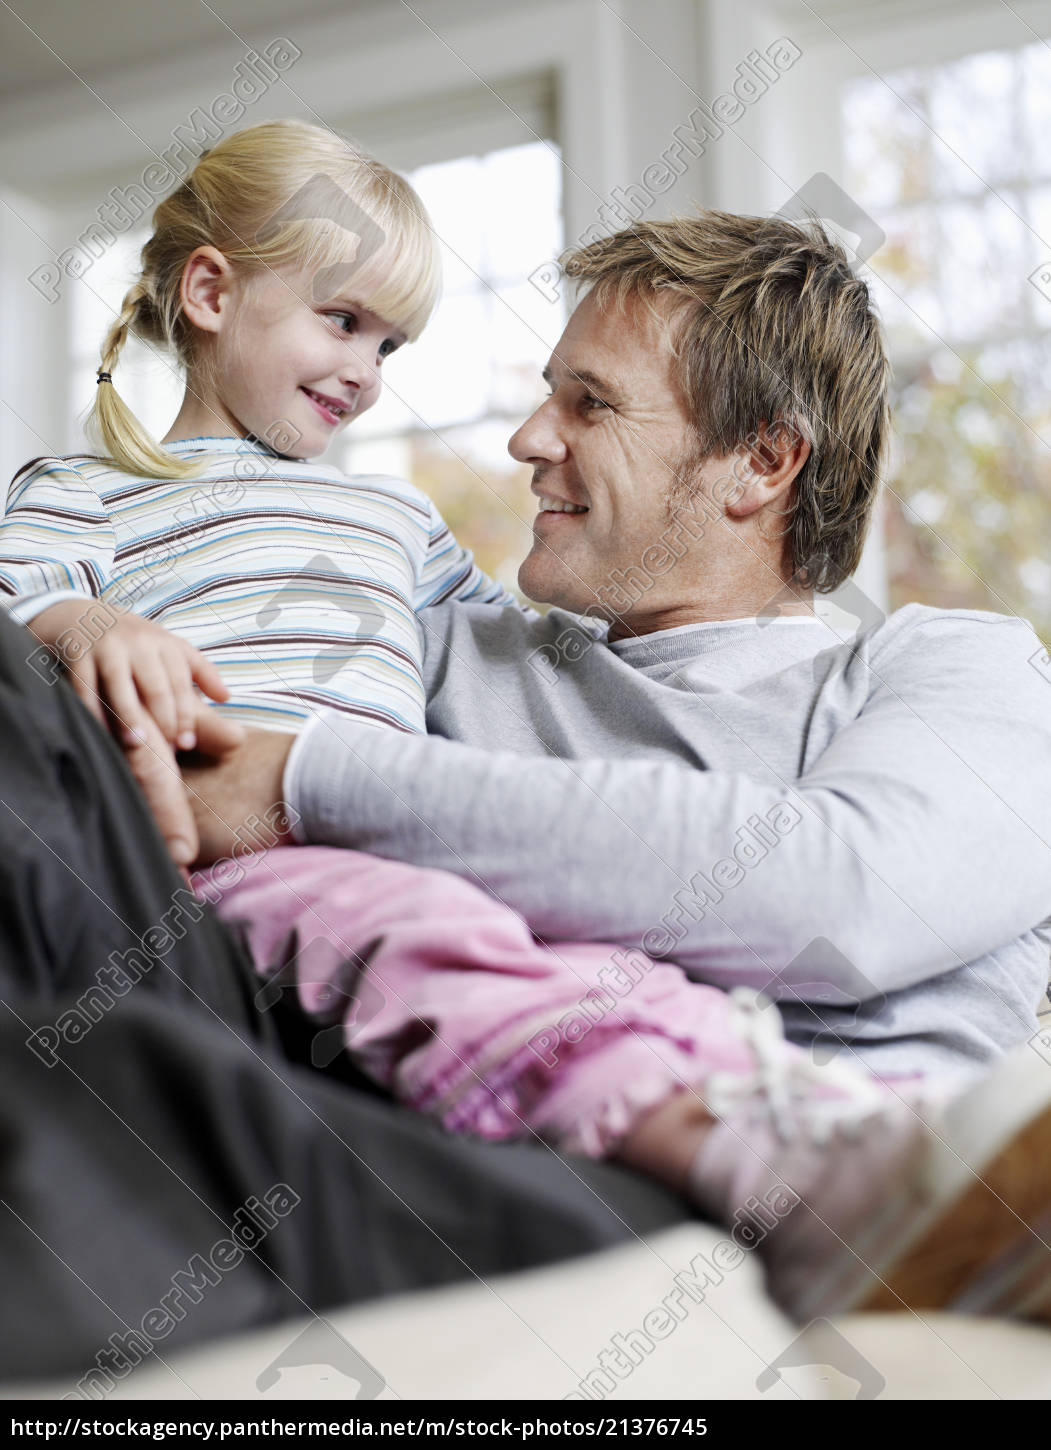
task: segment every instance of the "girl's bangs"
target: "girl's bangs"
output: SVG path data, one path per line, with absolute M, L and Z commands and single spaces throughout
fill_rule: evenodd
M 317 229 L 311 244 L 300 253 L 300 261 L 314 272 L 319 299 L 327 294 L 355 301 L 404 333 L 410 342 L 419 336 L 438 302 L 441 286 L 441 267 L 436 238 L 423 218 L 409 217 L 386 229 L 383 239 L 368 256 L 360 257 L 361 240 L 349 252 L 345 231 L 329 226 Z

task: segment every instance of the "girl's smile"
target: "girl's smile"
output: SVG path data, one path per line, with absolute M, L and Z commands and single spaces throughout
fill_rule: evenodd
M 320 413 L 332 427 L 336 427 L 345 419 L 351 416 L 357 411 L 356 400 L 342 401 L 317 392 L 304 386 L 302 390 L 315 405 Z

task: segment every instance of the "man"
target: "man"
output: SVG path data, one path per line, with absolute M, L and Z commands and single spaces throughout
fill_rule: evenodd
M 540 509 L 519 582 L 531 598 L 558 606 L 544 618 L 489 606 L 447 605 L 423 614 L 430 737 L 406 739 L 348 721 L 320 720 L 297 740 L 258 734 L 211 771 L 191 772 L 194 807 L 208 858 L 228 854 L 241 821 L 285 798 L 301 819 L 299 837 L 442 868 L 483 883 L 547 938 L 628 943 L 724 988 L 744 983 L 782 997 L 791 1037 L 827 1050 L 846 1043 L 854 1059 L 886 1074 L 964 1074 L 1032 1033 L 1048 973 L 1051 698 L 1030 659 L 1039 645 L 1025 620 L 911 606 L 842 644 L 813 613 L 813 591 L 835 588 L 855 569 L 875 495 L 886 430 L 887 361 L 866 291 L 835 246 L 781 222 L 707 214 L 695 221 L 641 225 L 576 253 L 568 269 L 589 286 L 546 370 L 552 394 L 510 441 L 513 455 L 532 464 Z M 186 803 L 170 801 L 186 830 Z M 166 789 L 155 762 L 151 789 Z
M 1039 644 L 1024 620 L 911 606 L 841 645 L 813 613 L 813 593 L 840 585 L 856 567 L 876 490 L 887 424 L 887 362 L 866 289 L 828 238 L 778 221 L 707 214 L 693 221 L 641 225 L 574 254 L 567 269 L 588 287 L 545 371 L 552 393 L 510 442 L 513 455 L 532 464 L 540 511 L 519 581 L 529 597 L 557 606 L 544 619 L 493 606 L 449 605 L 422 615 L 430 737 L 405 739 L 346 719 L 318 719 L 295 742 L 257 734 L 215 766 L 187 772 L 206 860 L 230 853 L 242 822 L 284 801 L 296 823 L 295 838 L 438 868 L 482 884 L 547 941 L 614 941 L 678 963 L 700 981 L 728 989 L 743 984 L 779 998 L 790 1037 L 821 1062 L 835 1053 L 882 1076 L 958 1085 L 1006 1049 L 1032 1037 L 1048 973 L 1051 716 L 1044 681 L 1029 663 Z M 681 1094 L 675 1131 L 722 1165 L 715 1190 L 675 1156 L 703 1205 L 719 1218 L 775 1168 L 807 1198 L 810 1211 L 848 1239 L 884 1189 L 887 1210 L 908 1202 L 905 1148 L 801 1166 L 772 1136 L 754 1137 L 751 1099 L 729 1120 Z M 971 1239 L 1021 1252 L 1013 1231 L 1047 1204 L 1046 1185 L 1029 1181 L 1000 1238 L 984 1209 L 968 1222 Z M 989 1078 L 961 1114 L 1028 1098 L 1023 1077 L 1051 1087 L 1039 1062 L 1024 1059 L 1012 1087 Z M 830 1106 L 819 1086 L 791 1122 L 807 1131 Z M 783 1300 L 795 1311 L 808 1275 L 806 1256 Z M 1026 1132 L 1030 1145 L 1051 1127 L 1046 1102 Z M 1039 1238 L 1027 1243 L 1039 1282 L 1049 1266 Z M 936 1238 L 958 1240 L 962 1222 L 932 1219 Z M 770 1244 L 774 1279 L 790 1238 L 782 1232 Z M 844 1217 L 840 1190 L 851 1179 L 858 1201 Z

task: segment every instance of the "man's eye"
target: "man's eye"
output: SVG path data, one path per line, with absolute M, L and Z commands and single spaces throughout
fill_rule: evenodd
M 588 411 L 593 411 L 607 408 L 610 406 L 606 402 L 592 395 L 585 395 L 581 400 L 581 406 Z

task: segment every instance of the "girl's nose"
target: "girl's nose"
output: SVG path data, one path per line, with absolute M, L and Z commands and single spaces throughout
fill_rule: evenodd
M 353 349 L 348 348 L 341 362 L 338 375 L 341 384 L 345 387 L 353 389 L 358 393 L 363 401 L 366 396 L 375 392 L 380 387 L 380 377 L 378 369 L 366 358 Z

